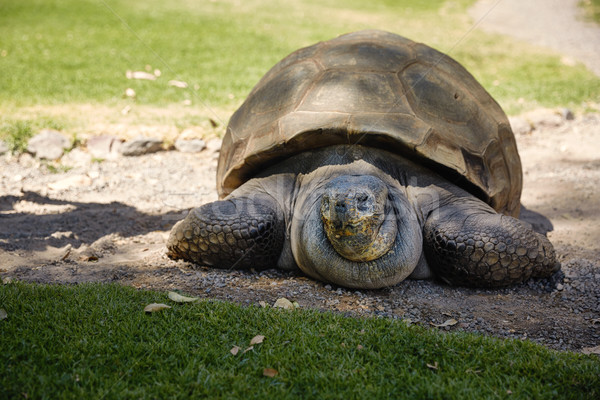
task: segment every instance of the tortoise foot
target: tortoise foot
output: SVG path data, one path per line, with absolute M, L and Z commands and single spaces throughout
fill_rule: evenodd
M 167 243 L 168 254 L 171 258 L 187 260 L 198 264 L 224 268 L 260 268 L 275 266 L 282 250 L 284 239 L 284 225 L 277 212 L 277 208 L 264 199 L 254 200 L 235 198 L 227 200 L 213 202 L 192 210 L 185 219 L 177 223 L 173 228 Z

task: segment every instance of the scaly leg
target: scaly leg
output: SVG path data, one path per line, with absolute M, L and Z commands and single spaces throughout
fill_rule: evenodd
M 177 223 L 173 228 L 167 243 L 168 255 L 173 258 L 179 258 L 196 263 L 221 268 L 264 268 L 276 265 L 281 253 L 285 237 L 285 225 L 283 215 L 279 207 L 272 197 L 264 196 L 244 197 L 235 197 L 206 204 L 191 211 L 184 220 Z
M 442 207 L 428 218 L 424 227 L 424 249 L 429 264 L 435 275 L 451 284 L 471 286 L 503 286 L 521 282 L 533 277 L 548 277 L 561 268 L 556 258 L 553 246 L 546 237 L 533 231 L 530 225 L 514 218 L 496 213 L 477 199 L 460 199 L 460 205 L 456 202 Z

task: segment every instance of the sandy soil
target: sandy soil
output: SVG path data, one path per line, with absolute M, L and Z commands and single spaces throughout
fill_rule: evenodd
M 165 255 L 165 243 L 170 227 L 192 207 L 216 199 L 214 180 L 218 143 L 210 143 L 213 149 L 194 154 L 167 151 L 136 157 L 118 157 L 95 163 L 84 147 L 76 148 L 62 158 L 57 171 L 51 172 L 46 164 L 27 154 L 0 157 L 0 273 L 2 277 L 37 282 L 75 283 L 86 282 L 115 282 L 140 288 L 179 289 L 190 294 L 248 304 L 263 301 L 272 304 L 279 296 L 295 300 L 302 306 L 338 311 L 352 315 L 371 315 L 405 319 L 425 325 L 440 324 L 450 319 L 458 320 L 458 324 L 440 329 L 461 330 L 537 341 L 554 348 L 578 350 L 600 344 L 600 252 L 598 248 L 600 196 L 600 114 L 580 115 L 569 122 L 558 113 L 543 110 L 513 120 L 524 166 L 523 218 L 548 235 L 557 248 L 563 270 L 551 279 L 526 283 L 516 287 L 498 290 L 481 290 L 449 287 L 437 281 L 406 281 L 394 287 L 373 291 L 351 291 L 311 280 L 300 275 L 276 270 L 256 271 L 227 271 L 204 268 L 170 260 Z M 527 133 L 532 124 L 536 129 Z

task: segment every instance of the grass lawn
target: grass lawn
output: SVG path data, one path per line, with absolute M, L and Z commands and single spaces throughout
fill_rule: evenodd
M 277 399 L 284 398 L 419 398 L 452 399 L 510 398 L 515 399 L 548 398 L 594 399 L 600 397 L 600 362 L 597 357 L 555 352 L 527 342 L 498 340 L 466 333 L 442 333 L 387 319 L 357 319 L 302 309 L 291 311 L 252 306 L 246 307 L 215 301 L 180 304 L 171 302 L 165 294 L 110 285 L 53 286 L 12 283 L 0 287 L 0 306 L 8 316 L 0 322 L 0 398 L 188 398 L 192 397 Z M 146 315 L 143 310 L 148 303 L 167 303 L 173 308 Z M 265 340 L 244 353 L 256 335 L 263 335 Z M 241 348 L 236 356 L 230 352 L 234 346 Z
M 581 66 L 565 66 L 558 55 L 504 37 L 484 33 L 476 29 L 465 11 L 474 0 L 391 1 L 327 0 L 222 0 L 216 1 L 160 0 L 5 0 L 0 3 L 0 136 L 19 143 L 13 135 L 23 123 L 37 130 L 40 125 L 58 126 L 67 133 L 80 134 L 100 125 L 110 132 L 110 124 L 163 124 L 183 128 L 206 123 L 210 117 L 221 125 L 214 133 L 221 134 L 232 111 L 239 106 L 252 87 L 271 66 L 295 49 L 351 31 L 373 28 L 388 30 L 428 44 L 451 55 L 464 64 L 504 107 L 507 112 L 514 113 L 541 106 L 551 107 L 562 106 L 583 110 L 600 101 L 600 80 Z M 160 71 L 160 76 L 154 81 L 126 79 L 127 71 Z M 183 89 L 169 85 L 170 80 L 185 81 L 189 86 Z M 124 97 L 127 88 L 135 90 L 135 99 Z M 121 112 L 127 105 L 131 111 L 125 116 Z

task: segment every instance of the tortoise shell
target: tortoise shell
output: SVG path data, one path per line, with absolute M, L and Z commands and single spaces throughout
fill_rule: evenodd
M 472 75 L 453 59 L 427 46 L 394 34 L 378 31 L 363 31 L 349 34 L 296 51 L 275 65 L 253 89 L 243 104 L 231 117 L 222 146 L 217 173 L 218 194 L 225 196 L 266 167 L 300 152 L 336 144 L 357 144 L 385 149 L 425 165 L 490 204 L 496 211 L 515 216 L 519 213 L 522 184 L 521 162 L 508 119 L 501 108 Z

